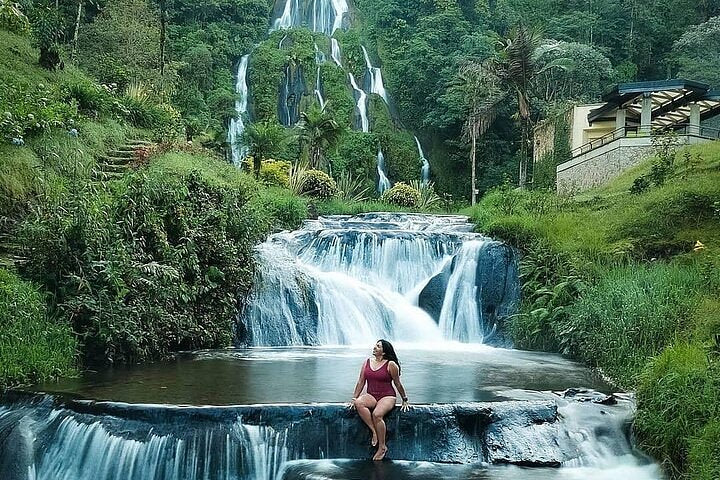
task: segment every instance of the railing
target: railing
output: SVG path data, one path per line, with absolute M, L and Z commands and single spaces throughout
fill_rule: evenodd
M 603 136 L 593 140 L 571 151 L 571 154 L 573 158 L 610 143 L 621 138 L 630 137 L 645 137 L 657 135 L 662 135 L 669 132 L 674 132 L 679 135 L 692 136 L 714 140 L 720 140 L 720 129 L 706 126 L 685 124 L 677 124 L 667 127 L 656 127 L 649 131 L 645 130 L 638 126 L 627 126 L 613 131 Z

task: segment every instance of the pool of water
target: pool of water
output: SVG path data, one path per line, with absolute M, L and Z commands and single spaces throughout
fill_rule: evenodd
M 228 405 L 284 403 L 343 402 L 350 399 L 362 365 L 372 347 L 342 347 L 290 347 L 231 349 L 193 352 L 179 355 L 173 360 L 129 367 L 117 367 L 97 372 L 87 372 L 78 378 L 33 386 L 32 390 L 75 395 L 85 398 L 135 403 L 186 404 L 197 405 Z M 402 367 L 402 381 L 412 403 L 450 403 L 468 401 L 485 401 L 522 400 L 532 398 L 539 392 L 571 388 L 586 388 L 610 394 L 613 389 L 585 367 L 558 355 L 453 343 L 439 343 L 431 345 L 395 345 Z

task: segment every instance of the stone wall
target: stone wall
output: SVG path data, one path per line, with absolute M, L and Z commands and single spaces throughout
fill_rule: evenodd
M 617 177 L 626 170 L 640 163 L 653 154 L 653 149 L 650 136 L 644 137 L 628 137 L 622 138 L 578 156 L 569 161 L 557 166 L 557 194 L 572 194 L 602 185 Z M 704 143 L 711 140 L 690 136 L 680 136 L 678 139 L 681 145 L 685 144 Z

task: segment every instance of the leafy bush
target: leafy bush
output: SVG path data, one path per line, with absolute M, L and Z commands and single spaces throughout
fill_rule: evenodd
M 269 186 L 288 187 L 291 168 L 292 164 L 286 161 L 280 161 L 272 159 L 266 159 L 261 162 L 259 180 Z M 244 160 L 246 171 L 252 171 L 254 164 L 254 160 L 251 156 Z
M 23 139 L 27 136 L 48 130 L 52 128 L 69 128 L 73 126 L 78 117 L 77 104 L 73 102 L 67 104 L 56 86 L 41 84 L 29 85 L 0 81 L 0 136 L 9 142 L 15 139 Z
M 381 197 L 381 201 L 387 203 L 403 207 L 416 207 L 420 201 L 421 197 L 420 191 L 402 182 L 398 182 L 391 188 L 384 192 Z
M 107 90 L 100 86 L 89 81 L 76 81 L 63 86 L 65 99 L 68 103 L 73 101 L 77 102 L 78 108 L 85 113 L 92 113 L 96 114 L 105 112 L 112 105 L 112 100 Z
M 74 372 L 77 345 L 71 329 L 67 324 L 48 318 L 45 300 L 36 287 L 20 279 L 6 270 L 0 269 L 0 386 L 42 381 Z
M 303 174 L 301 182 L 301 193 L 314 197 L 314 198 L 325 199 L 333 197 L 338 194 L 338 188 L 336 182 L 328 175 L 324 172 L 317 170 L 306 170 Z
M 0 0 L 0 28 L 21 35 L 27 35 L 30 31 L 30 24 L 27 17 L 23 13 L 17 3 L 11 2 L 8 0 Z
M 422 210 L 430 210 L 439 206 L 442 200 L 440 196 L 435 191 L 434 184 L 432 181 L 425 184 L 417 180 L 412 180 L 410 184 L 412 188 L 420 192 L 420 197 L 416 206 Z
M 705 443 L 713 437 L 717 437 L 717 429 L 709 429 L 703 433 L 703 428 L 709 421 L 720 418 L 720 376 L 718 370 L 708 360 L 707 353 L 701 348 L 683 342 L 665 350 L 662 354 L 652 361 L 643 373 L 638 393 L 638 410 L 635 422 L 635 427 L 642 444 L 647 451 L 655 456 L 669 459 L 676 472 L 686 470 L 691 443 L 695 446 L 695 455 L 714 448 Z M 712 463 L 717 470 L 717 457 L 700 460 L 696 467 L 706 471 Z M 718 478 L 697 476 L 692 478 Z M 697 436 L 692 443 L 690 439 Z
M 273 219 L 273 227 L 281 229 L 297 229 L 308 215 L 308 209 L 307 205 L 302 198 L 294 195 L 287 189 L 276 188 L 262 189 L 257 199 L 253 201 L 261 209 Z
M 363 202 L 367 200 L 369 189 L 361 179 L 356 178 L 355 179 L 351 173 L 346 171 L 341 174 L 337 183 L 339 190 L 339 198 L 344 201 L 351 202 Z
M 255 181 L 218 159 L 179 153 L 169 153 L 156 158 L 147 170 L 129 175 L 110 192 L 98 191 L 93 184 L 83 184 L 58 202 L 47 203 L 24 227 L 22 236 L 29 262 L 26 273 L 51 290 L 61 317 L 73 319 L 75 329 L 82 336 L 84 354 L 92 360 L 110 362 L 141 361 L 162 357 L 177 350 L 228 346 L 232 341 L 233 321 L 247 296 L 253 277 L 253 247 L 276 221 L 263 203 L 252 200 L 259 187 Z M 290 223 L 300 214 L 289 202 L 276 201 L 274 209 L 286 215 L 285 222 Z

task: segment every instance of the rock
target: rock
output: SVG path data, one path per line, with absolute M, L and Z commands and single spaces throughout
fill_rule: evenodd
M 439 321 L 446 292 L 449 279 L 455 262 L 451 261 L 440 272 L 430 279 L 419 295 L 418 300 L 418 306 L 426 312 L 437 322 Z

